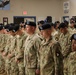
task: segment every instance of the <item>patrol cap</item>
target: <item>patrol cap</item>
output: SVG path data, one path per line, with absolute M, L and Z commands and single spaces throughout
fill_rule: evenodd
M 8 29 L 10 25 L 5 25 L 5 27 L 4 25 L 5 29 Z
M 44 25 L 42 24 L 46 23 L 42 20 L 38 22 L 38 26 L 40 24 Z
M 71 36 L 71 42 L 74 38 L 75 41 L 76 39 L 76 33 Z
M 50 23 L 51 26 L 54 26 L 54 23 Z
M 70 23 L 68 21 L 64 20 L 64 23 L 68 25 Z
M 57 23 L 61 23 L 58 21 L 54 22 Z
M 3 25 L 1 22 L 0 25 Z
M 4 29 L 6 28 L 2 25 L 0 25 L 0 30 Z
M 9 31 L 9 26 L 11 25 L 6 25 L 5 28 L 8 33 Z
M 3 29 L 1 24 L 0 26 L 0 30 L 2 30 Z
M 64 21 L 64 22 L 67 26 L 68 27 L 69 22 L 65 20 Z
M 69 23 L 72 24 L 76 22 L 72 21 Z
M 15 25 L 13 29 L 13 32 L 15 32 L 19 30 L 20 29 L 20 25 Z
M 39 27 L 39 30 L 43 30 L 51 28 L 51 26 L 48 22 L 47 24 L 43 24 L 43 25 Z
M 69 20 L 76 21 L 74 20 L 76 19 L 72 18 Z
M 27 21 L 26 24 L 27 25 L 31 26 L 35 26 L 36 28 L 36 23 L 31 21 Z
M 68 26 L 64 23 L 62 23 L 59 25 L 59 29 L 62 28 L 64 28 Z
M 15 26 L 11 26 L 7 29 L 9 29 L 9 31 L 13 31 L 14 27 Z

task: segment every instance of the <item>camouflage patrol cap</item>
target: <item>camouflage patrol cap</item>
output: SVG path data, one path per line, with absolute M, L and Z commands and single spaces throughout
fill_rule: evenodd
M 76 33 L 71 36 L 71 42 L 74 38 L 75 41 L 76 39 Z
M 27 25 L 31 26 L 35 26 L 36 28 L 36 23 L 31 21 L 27 21 L 26 24 Z
M 40 29 L 38 30 L 43 30 L 51 28 L 51 24 L 47 23 L 48 24 L 44 24 L 38 28 Z

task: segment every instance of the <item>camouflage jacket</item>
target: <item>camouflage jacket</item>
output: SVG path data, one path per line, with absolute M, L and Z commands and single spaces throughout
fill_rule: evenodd
M 45 39 L 41 44 L 40 51 L 39 49 L 40 59 L 39 61 L 40 65 L 40 69 L 41 75 L 50 75 L 48 74 L 53 75 L 63 75 L 61 72 L 60 74 L 61 70 L 59 73 L 59 68 L 60 70 L 59 65 L 59 59 L 57 58 L 62 57 L 61 55 L 60 48 L 61 50 L 59 43 L 54 40 L 50 37 L 50 38 L 46 43 Z M 61 59 L 60 61 L 62 61 Z
M 26 65 L 27 68 L 31 68 L 32 70 L 32 68 L 36 69 L 37 68 L 37 64 L 38 58 L 37 60 L 38 56 L 38 53 L 40 46 L 41 41 L 37 34 L 35 32 L 32 36 L 28 36 L 25 42 L 24 47 L 24 67 Z

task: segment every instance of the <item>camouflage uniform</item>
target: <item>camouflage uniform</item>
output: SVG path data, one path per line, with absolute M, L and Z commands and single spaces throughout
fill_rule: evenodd
M 6 66 L 7 75 L 11 75 L 11 64 L 10 59 L 12 58 L 8 58 L 8 56 L 11 52 L 13 49 L 13 44 L 15 44 L 14 41 L 14 37 L 11 35 L 9 35 L 9 39 L 8 39 L 6 48 L 5 49 L 6 54 L 7 52 L 6 59 L 6 64 L 5 62 Z
M 57 30 L 53 29 L 55 30 L 52 32 L 53 40 L 54 38 L 57 42 L 59 39 L 59 37 L 61 33 L 58 28 Z
M 68 57 L 68 75 L 76 75 L 76 51 L 72 52 L 71 52 Z
M 3 49 L 4 39 L 4 34 L 0 34 L 0 75 L 6 75 L 5 68 L 5 63 L 1 53 L 2 53 Z
M 22 33 L 22 35 L 20 35 L 20 37 L 16 39 L 17 43 L 17 47 L 15 48 L 17 48 L 17 52 L 15 57 L 19 62 L 18 63 L 19 71 L 19 75 L 24 75 L 25 74 L 24 65 L 24 55 L 23 46 L 27 36 L 25 33 Z
M 59 43 L 52 39 L 54 38 L 50 37 L 50 38 L 46 43 L 45 39 L 41 44 L 41 47 L 39 51 L 40 55 L 40 61 L 39 59 L 40 67 L 40 75 L 63 75 L 63 73 L 60 73 L 63 71 L 59 70 L 59 62 L 58 58 L 61 57 L 62 57 L 61 54 L 60 50 L 60 46 Z
M 11 51 L 10 49 L 10 54 L 12 54 L 12 56 L 10 60 L 11 66 L 11 75 L 19 75 L 19 71 L 17 62 L 15 60 L 15 55 L 16 57 L 15 53 L 17 52 L 16 49 L 17 51 L 16 46 L 16 40 L 17 36 L 14 36 L 14 40 L 12 40 L 12 46 L 13 44 Z
M 5 34 L 5 35 L 7 38 L 6 45 L 3 52 L 5 53 L 5 56 L 3 56 L 5 61 L 5 69 L 7 73 L 7 75 L 10 75 L 9 70 L 10 70 L 8 64 L 7 56 L 9 49 L 10 45 L 9 47 L 10 43 L 10 40 L 9 42 L 10 38 L 10 35 L 9 34 Z
M 24 63 L 25 69 L 26 73 L 25 71 L 26 75 L 35 75 L 35 72 L 37 68 L 37 58 L 38 52 L 40 45 L 41 40 L 40 39 L 36 33 L 35 33 L 32 35 L 27 37 L 26 42 L 25 40 L 25 44 L 24 47 L 25 45 L 24 49 L 25 47 L 24 54 Z
M 71 33 L 69 34 L 73 34 L 76 33 L 76 28 L 70 28 L 69 26 L 68 31 Z
M 54 31 L 52 33 L 53 38 L 56 40 L 58 40 L 58 30 L 57 32 L 54 28 Z
M 67 57 L 71 51 L 71 43 L 70 38 L 71 36 L 69 32 L 68 32 L 64 35 L 62 32 L 59 38 L 59 42 L 61 47 L 61 52 L 63 56 L 63 60 L 64 68 L 64 75 L 67 75 L 67 65 L 68 65 L 67 61 Z

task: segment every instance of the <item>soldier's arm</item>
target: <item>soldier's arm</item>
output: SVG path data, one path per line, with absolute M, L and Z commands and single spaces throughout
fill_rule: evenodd
M 6 55 L 10 52 L 9 51 L 11 44 L 11 40 L 10 36 L 9 36 L 6 42 L 6 45 L 4 49 L 6 49 L 4 51 Z
M 24 57 L 24 45 L 26 38 L 26 36 L 23 37 L 21 43 L 22 41 L 20 49 L 17 56 L 17 59 L 23 59 Z
M 68 41 L 67 44 L 62 52 L 64 58 L 68 56 L 71 51 L 71 44 L 70 37 L 68 37 Z
M 8 52 L 9 52 L 10 44 L 11 40 L 10 42 L 10 36 L 8 35 L 6 35 L 5 39 L 5 43 L 4 47 L 3 56 L 7 56 Z M 6 38 L 7 38 L 7 39 L 6 40 Z
M 37 55 L 37 67 L 39 70 L 40 66 L 39 60 L 40 58 L 40 52 L 39 54 L 41 45 L 41 39 L 37 39 L 39 40 L 35 42 L 36 51 Z
M 5 39 L 5 35 L 3 33 L 2 37 L 1 41 L 2 39 L 2 41 L 0 45 L 0 52 L 3 52 L 4 51 Z
M 41 43 L 41 39 L 37 39 L 37 41 L 35 43 L 36 55 L 37 59 L 36 60 L 37 65 L 36 68 L 36 74 L 40 74 L 40 52 L 39 54 Z
M 63 71 L 61 67 L 63 66 L 62 59 L 63 56 L 62 55 L 60 49 L 61 49 L 59 43 L 58 42 L 54 44 L 53 47 L 53 54 L 55 66 L 55 75 L 63 75 Z M 61 63 L 60 64 L 60 62 L 61 62 Z

